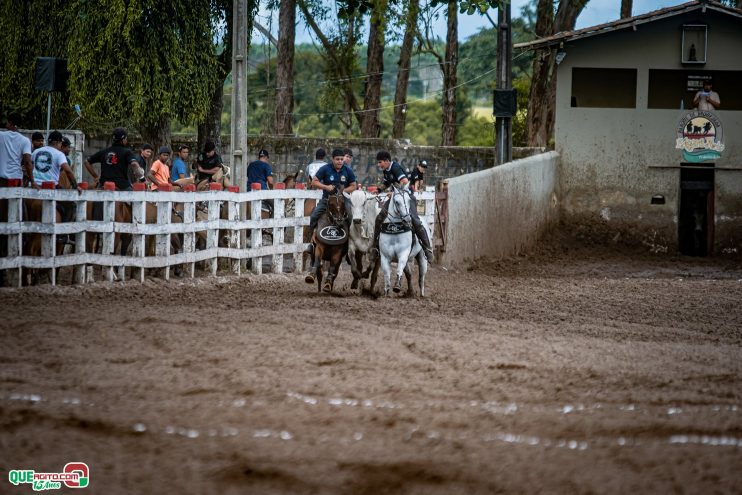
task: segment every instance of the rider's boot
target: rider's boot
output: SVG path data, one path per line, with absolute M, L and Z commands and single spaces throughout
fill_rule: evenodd
M 431 247 L 430 241 L 428 237 L 427 232 L 421 223 L 414 227 L 415 233 L 417 237 L 420 242 L 424 254 L 428 262 L 432 263 L 434 258 L 434 254 Z

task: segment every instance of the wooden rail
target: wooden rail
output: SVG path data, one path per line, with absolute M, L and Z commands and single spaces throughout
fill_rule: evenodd
M 0 225 L 0 242 L 7 240 L 7 257 L 0 258 L 0 270 L 6 270 L 6 280 L 17 286 L 21 285 L 23 268 L 36 269 L 51 269 L 51 283 L 56 285 L 55 268 L 73 267 L 73 283 L 86 283 L 87 266 L 97 265 L 103 267 L 103 275 L 108 281 L 126 276 L 126 267 L 131 268 L 132 277 L 144 282 L 146 269 L 162 268 L 162 277 L 169 280 L 171 267 L 181 264 L 186 276 L 195 277 L 195 263 L 206 262 L 208 272 L 215 276 L 219 268 L 219 259 L 227 260 L 231 274 L 240 275 L 246 260 L 250 260 L 251 273 L 262 274 L 264 257 L 271 256 L 270 271 L 277 273 L 284 271 L 284 255 L 292 255 L 294 272 L 303 271 L 303 228 L 309 224 L 309 218 L 304 215 L 304 202 L 321 198 L 321 191 L 292 189 L 239 192 L 216 191 L 194 192 L 133 192 L 90 190 L 42 190 L 0 187 L 0 200 L 7 201 L 8 220 Z M 417 196 L 421 218 L 434 232 L 435 222 L 435 197 L 433 192 L 418 192 Z M 23 200 L 36 199 L 42 201 L 42 217 L 40 223 L 24 219 Z M 56 223 L 56 205 L 63 201 L 75 205 L 74 222 Z M 132 234 L 131 255 L 114 254 L 115 234 Z M 23 255 L 24 241 L 33 233 L 41 236 L 41 256 Z M 117 201 L 132 204 L 132 223 L 116 222 L 114 216 Z M 73 252 L 56 255 L 57 237 L 61 235 L 67 235 L 75 241 Z M 87 219 L 88 202 L 103 203 L 103 219 L 99 221 Z M 86 253 L 87 235 L 100 234 L 101 253 Z M 261 219 L 261 202 L 266 199 L 274 200 L 273 218 Z M 157 208 L 157 223 L 146 223 L 146 203 L 155 203 Z M 182 249 L 176 253 L 170 253 L 172 235 L 183 235 Z M 197 204 L 208 204 L 208 218 L 200 221 L 196 219 Z M 182 223 L 171 223 L 172 207 L 182 205 Z M 149 236 L 155 236 L 155 255 L 148 256 L 145 247 Z M 196 250 L 197 232 L 206 232 L 205 249 Z M 272 234 L 272 240 L 264 244 L 263 234 L 267 228 Z M 226 245 L 219 245 L 220 230 L 227 237 Z M 251 218 L 240 218 L 242 203 Z M 226 218 L 220 218 L 221 205 L 226 202 Z M 287 206 L 291 204 L 290 215 L 286 216 Z

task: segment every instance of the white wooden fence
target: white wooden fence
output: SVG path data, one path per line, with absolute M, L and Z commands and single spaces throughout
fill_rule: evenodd
M 309 217 L 304 215 L 304 201 L 321 198 L 321 191 L 296 189 L 241 192 L 214 191 L 196 192 L 134 192 L 87 190 L 37 190 L 29 188 L 0 188 L 0 200 L 8 200 L 8 220 L 0 225 L 0 242 L 7 240 L 7 257 L 0 258 L 0 270 L 6 270 L 6 279 L 20 286 L 22 269 L 53 269 L 73 266 L 73 283 L 86 283 L 87 266 L 101 265 L 105 279 L 113 281 L 115 269 L 119 279 L 125 278 L 125 267 L 131 267 L 132 277 L 143 282 L 146 269 L 162 268 L 162 277 L 169 280 L 171 267 L 181 264 L 186 276 L 195 277 L 196 262 L 205 262 L 210 273 L 215 276 L 219 267 L 219 259 L 227 260 L 232 274 L 240 275 L 244 260 L 251 260 L 251 273 L 262 274 L 264 256 L 272 257 L 271 272 L 281 273 L 284 269 L 284 255 L 292 255 L 294 272 L 303 271 L 302 253 L 306 246 L 303 242 L 302 230 L 309 222 Z M 425 210 L 420 216 L 433 232 L 435 221 L 434 192 L 421 192 L 417 194 L 418 203 Z M 38 199 L 43 201 L 41 222 L 30 222 L 23 218 L 23 199 Z M 75 204 L 75 221 L 56 224 L 56 205 L 60 200 Z M 118 233 L 132 234 L 132 255 L 114 254 L 114 236 Z M 132 223 L 114 222 L 115 202 L 130 202 L 132 206 Z M 41 256 L 23 255 L 23 245 L 29 234 L 41 234 Z M 73 252 L 56 255 L 57 237 L 61 235 L 69 235 L 75 242 Z M 99 221 L 87 220 L 88 202 L 103 202 L 103 219 Z M 90 234 L 100 234 L 102 246 L 101 253 L 86 253 L 86 237 Z M 261 219 L 261 202 L 265 199 L 274 199 L 274 218 Z M 146 202 L 157 204 L 157 223 L 146 224 Z M 182 252 L 170 254 L 171 235 L 183 234 Z M 183 205 L 183 223 L 171 223 L 171 214 L 175 203 Z M 208 204 L 208 219 L 196 221 L 196 207 L 201 202 Z M 155 236 L 155 256 L 147 256 L 145 245 L 147 236 Z M 196 249 L 196 232 L 206 232 L 206 247 L 200 251 Z M 263 229 L 272 230 L 272 242 L 263 244 Z M 219 230 L 228 236 L 227 246 L 219 246 Z M 220 218 L 220 208 L 225 201 L 227 205 L 227 219 Z M 286 217 L 286 205 L 293 201 L 293 212 Z M 51 285 L 57 284 L 55 270 L 50 270 Z M 243 204 L 251 219 L 243 218 L 240 213 Z

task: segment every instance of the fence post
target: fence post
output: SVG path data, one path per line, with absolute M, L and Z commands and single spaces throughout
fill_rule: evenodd
M 262 238 L 261 217 L 262 215 L 261 200 L 253 200 L 250 202 L 251 212 L 251 219 L 258 222 L 258 228 L 251 229 L 251 249 L 258 249 L 262 247 Z M 259 275 L 262 274 L 262 256 L 252 257 L 252 273 Z
M 48 199 L 45 197 L 42 201 L 42 216 L 41 218 L 42 224 L 51 225 L 54 230 L 56 218 L 56 199 L 53 194 L 55 187 L 54 182 L 42 182 L 42 191 L 52 191 Z M 41 237 L 41 257 L 54 261 L 56 254 L 56 235 L 53 230 L 52 234 L 43 234 Z M 49 275 L 50 281 L 52 286 L 56 286 L 56 270 L 53 265 Z M 45 192 L 44 196 L 48 195 Z
M 230 222 L 239 220 L 240 203 L 237 201 L 228 201 L 227 205 L 228 209 L 228 219 Z M 229 239 L 229 247 L 233 249 L 240 249 L 240 230 L 235 229 L 230 230 Z M 233 274 L 239 276 L 241 273 L 241 260 L 240 256 L 235 258 L 231 258 L 231 270 Z M 232 185 L 228 189 L 230 192 L 239 193 L 239 186 Z
M 166 264 L 163 268 L 162 276 L 167 281 L 170 277 L 170 270 L 169 259 L 171 242 L 170 233 L 156 235 L 156 257 L 165 257 Z M 172 202 L 168 201 L 157 201 L 157 225 L 167 225 L 171 223 L 172 207 Z M 173 187 L 168 185 L 167 187 L 161 186 L 157 189 L 163 192 L 170 192 Z
M 277 226 L 273 228 L 272 243 L 274 249 L 280 249 L 284 242 L 284 228 Z M 285 203 L 283 198 L 275 198 L 274 203 L 273 216 L 274 220 L 280 220 L 284 218 Z M 284 254 L 279 252 L 272 255 L 272 273 L 283 273 L 283 266 Z M 274 188 L 278 190 L 285 190 L 285 183 L 278 183 Z
M 196 206 L 191 193 L 187 196 L 189 199 L 183 203 L 183 223 L 186 225 L 194 223 L 196 219 Z M 191 254 L 195 253 L 195 244 L 196 236 L 195 232 L 185 232 L 183 238 L 183 249 L 184 253 Z M 195 262 L 189 262 L 186 265 L 190 279 L 195 277 Z M 186 192 L 190 193 L 195 192 L 195 186 L 189 184 L 186 188 Z
M 78 225 L 87 221 L 87 201 L 85 200 L 75 201 L 76 208 L 75 221 Z M 75 234 L 75 254 L 82 254 L 86 253 L 86 244 L 87 240 L 86 231 L 84 230 Z M 73 266 L 73 284 L 82 284 L 86 283 L 86 264 L 82 264 Z M 79 189 L 85 191 L 88 189 L 88 182 L 81 182 L 77 184 Z
M 114 255 L 115 241 L 115 228 L 114 224 L 115 220 L 115 210 L 116 202 L 113 200 L 103 200 L 103 223 L 110 227 L 110 232 L 108 230 L 101 235 L 102 239 L 102 249 L 101 251 L 103 255 Z M 113 266 L 103 266 L 102 270 L 107 281 L 111 282 L 115 279 Z M 104 191 L 115 191 L 115 184 L 107 181 L 104 185 Z
M 146 214 L 147 204 L 144 200 L 146 188 L 144 183 L 139 182 L 133 185 L 133 190 L 141 193 L 141 200 L 132 201 L 132 223 L 135 225 L 146 225 Z M 143 261 L 146 255 L 146 236 L 142 234 L 134 234 L 132 237 L 132 252 L 133 256 L 139 258 Z M 144 283 L 145 277 L 145 269 L 143 265 L 138 268 L 138 279 L 140 283 Z
M 294 264 L 294 273 L 301 273 L 304 269 L 303 265 L 304 255 L 303 251 L 304 249 L 304 225 L 299 225 L 294 228 L 293 234 L 294 252 L 293 256 Z M 306 198 L 300 197 L 295 198 L 294 215 L 295 218 L 303 218 L 304 214 Z M 295 185 L 297 190 L 305 190 L 305 186 L 303 183 L 299 183 Z
M 219 220 L 220 216 L 220 211 L 221 201 L 208 200 L 208 221 L 211 223 Z M 206 249 L 217 251 L 218 245 L 219 229 L 218 228 L 209 228 L 207 231 L 207 238 Z M 218 256 L 214 253 L 214 257 L 209 260 L 211 274 L 214 276 L 217 274 L 218 262 Z
M 8 224 L 13 223 L 19 223 L 23 221 L 22 214 L 22 197 L 8 199 Z M 18 259 L 22 253 L 22 233 L 12 234 L 7 236 L 7 254 L 8 258 L 13 258 Z M 19 264 L 16 268 L 6 270 L 7 282 L 8 286 L 13 286 L 22 287 L 23 280 L 22 276 L 23 264 Z M 9 187 L 17 187 L 20 193 L 21 181 L 19 178 L 17 185 L 9 185 Z

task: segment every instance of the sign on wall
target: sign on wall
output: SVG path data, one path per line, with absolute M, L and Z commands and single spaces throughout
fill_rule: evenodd
M 677 126 L 676 149 L 681 149 L 685 161 L 693 163 L 715 160 L 719 158 L 724 150 L 722 126 L 721 122 L 717 115 L 709 111 L 694 110 L 684 113 Z

